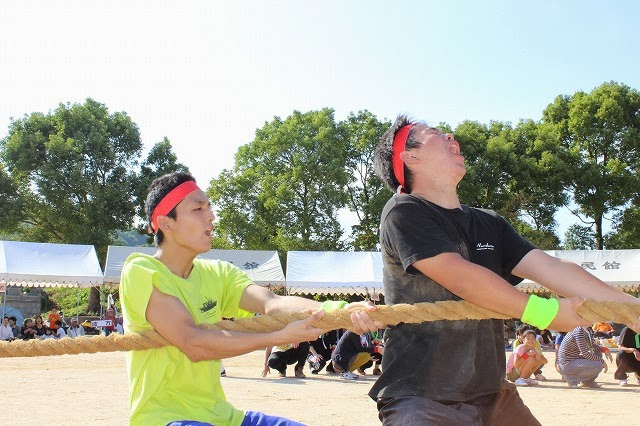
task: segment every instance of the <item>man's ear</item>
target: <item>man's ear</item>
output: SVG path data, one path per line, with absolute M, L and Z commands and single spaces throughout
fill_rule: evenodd
M 158 225 L 160 230 L 161 230 L 165 233 L 171 229 L 172 222 L 170 218 L 168 216 L 164 215 L 160 215 L 157 219 Z
M 410 152 L 405 150 L 400 153 L 400 158 L 407 164 L 411 163 L 415 163 L 417 161 L 417 157 Z

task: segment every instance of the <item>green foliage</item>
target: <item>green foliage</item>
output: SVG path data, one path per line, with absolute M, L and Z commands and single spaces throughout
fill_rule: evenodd
M 591 250 L 596 249 L 595 244 L 595 234 L 590 227 L 581 226 L 577 224 L 574 224 L 570 226 L 565 235 L 564 249 L 569 250 Z
M 23 208 L 23 199 L 20 195 L 17 183 L 13 181 L 6 171 L 2 162 L 0 160 L 0 231 L 7 233 L 11 233 L 17 231 L 21 222 L 24 221 Z
M 466 120 L 453 129 L 467 162 L 467 173 L 458 190 L 464 204 L 496 210 L 529 240 L 544 250 L 560 247 L 554 216 L 560 206 L 575 203 L 577 216 L 589 218 L 587 228 L 575 225 L 567 233 L 564 248 L 632 248 L 640 246 L 640 94 L 627 86 L 610 81 L 588 93 L 558 96 L 544 111 L 542 121 L 524 120 L 516 124 L 493 121 L 487 124 Z M 376 250 L 380 213 L 391 192 L 372 174 L 373 153 L 379 139 L 390 123 L 365 110 L 350 114 L 343 122 L 336 122 L 332 108 L 317 111 L 295 112 L 285 119 L 275 118 L 256 131 L 254 140 L 237 151 L 234 166 L 211 181 L 208 193 L 217 209 L 218 221 L 212 246 L 225 249 L 276 249 L 282 254 L 290 250 Z M 88 98 L 84 104 L 62 105 L 48 114 L 34 113 L 11 122 L 7 136 L 0 141 L 0 235 L 3 239 L 95 245 L 103 261 L 108 245 L 115 242 L 138 245 L 152 241 L 135 235 L 132 230 L 145 234 L 144 200 L 149 183 L 158 176 L 188 167 L 178 162 L 168 137 L 154 145 L 136 173 L 142 150 L 138 128 L 125 113 L 110 113 L 105 106 Z M 343 208 L 357 215 L 358 221 L 345 241 L 337 214 Z M 605 215 L 614 217 L 614 231 L 603 237 L 602 222 Z M 445 123 L 438 124 L 441 131 L 453 130 Z M 92 296 L 95 301 L 100 296 L 95 288 Z M 73 303 L 64 309 L 72 313 Z
M 511 224 L 517 232 L 541 250 L 556 250 L 561 248 L 560 241 L 558 237 L 552 229 L 539 229 L 535 228 L 530 224 L 516 218 Z
M 352 303 L 367 300 L 363 295 L 355 294 L 303 294 L 299 297 L 309 298 L 322 303 L 323 302 L 328 300 L 333 301 L 345 301 L 348 303 Z M 383 297 L 381 295 L 381 300 Z
M 540 247 L 552 247 L 558 244 L 557 238 L 554 233 L 555 226 L 554 213 L 565 200 L 562 190 L 562 181 L 558 178 L 560 162 L 554 160 L 557 156 L 556 147 L 534 121 L 521 121 L 514 129 L 509 123 L 491 122 L 488 126 L 468 121 L 461 123 L 455 130 L 456 139 L 460 142 L 462 152 L 467 163 L 467 174 L 460 184 L 459 193 L 461 201 L 472 206 L 493 209 L 504 217 L 533 242 Z
M 605 237 L 605 245 L 607 249 L 632 249 L 640 247 L 640 206 L 636 205 L 633 205 L 616 216 L 616 221 L 617 225 L 614 230 Z
M 11 177 L 14 187 L 18 189 L 20 212 L 15 216 L 23 222 L 19 230 L 20 238 L 27 241 L 90 244 L 95 245 L 101 259 L 105 259 L 107 246 L 114 240 L 116 230 L 126 229 L 131 225 L 134 212 L 133 203 L 136 175 L 133 170 L 142 149 L 138 128 L 125 113 L 110 113 L 105 106 L 88 98 L 84 104 L 60 105 L 54 112 L 48 114 L 34 113 L 11 123 L 8 135 L 1 142 L 1 156 Z
M 88 310 L 90 288 L 74 288 L 68 287 L 70 288 L 49 288 L 43 291 L 44 297 L 42 308 L 43 310 L 43 318 L 46 318 L 52 306 L 57 306 L 60 311 L 63 311 L 66 318 L 74 316 L 86 314 Z
M 189 172 L 188 167 L 178 162 L 177 157 L 173 151 L 171 144 L 168 138 L 164 136 L 163 140 L 155 144 L 149 152 L 146 159 L 142 162 L 135 190 L 137 203 L 136 209 L 136 213 L 139 224 L 137 228 L 139 233 L 146 236 L 148 224 L 146 218 L 146 214 L 144 210 L 144 206 L 148 189 L 153 180 L 166 174 L 178 171 Z M 150 244 L 153 242 L 153 238 L 148 236 L 147 243 Z
M 550 132 L 562 146 L 562 159 L 566 165 L 565 185 L 575 203 L 579 208 L 574 214 L 590 218 L 594 230 L 597 249 L 602 249 L 604 244 L 602 222 L 604 216 L 619 209 L 623 209 L 638 193 L 640 182 L 638 175 L 640 164 L 640 93 L 626 85 L 610 82 L 595 88 L 591 93 L 577 92 L 572 96 L 560 96 L 543 111 L 543 121 L 548 127 Z
M 53 288 L 48 288 L 43 291 L 44 296 L 42 305 L 43 315 L 45 319 L 52 306 L 57 306 L 60 311 L 63 311 L 66 318 L 78 315 L 97 315 L 101 312 L 98 304 L 98 308 L 90 309 L 90 294 L 92 290 L 97 291 L 103 299 L 106 299 L 107 295 L 111 293 L 114 298 L 116 309 L 120 312 L 121 307 L 117 289 L 111 288 L 96 287 L 86 288 L 69 287 Z
M 346 165 L 350 180 L 346 188 L 348 197 L 347 207 L 358 216 L 359 223 L 352 227 L 352 232 L 350 237 L 352 248 L 356 251 L 366 251 L 375 250 L 379 241 L 379 221 L 382 210 L 391 193 L 382 182 L 374 175 L 374 157 L 375 149 L 382 135 L 392 124 L 388 121 L 380 121 L 371 113 L 365 110 L 356 114 L 351 113 L 347 119 L 339 124 L 339 126 L 348 145 L 346 160 Z
M 345 165 L 346 143 L 334 120 L 332 109 L 325 109 L 305 113 L 295 112 L 284 121 L 277 117 L 257 130 L 254 142 L 240 148 L 236 156 L 236 164 L 232 171 L 226 170 L 216 179 L 212 180 L 208 193 L 218 210 L 219 221 L 216 230 L 216 237 L 225 241 L 232 247 L 251 249 L 276 249 L 282 252 L 293 250 L 338 250 L 342 248 L 340 241 L 342 231 L 337 218 L 337 211 L 345 205 L 346 197 L 344 189 L 348 181 Z

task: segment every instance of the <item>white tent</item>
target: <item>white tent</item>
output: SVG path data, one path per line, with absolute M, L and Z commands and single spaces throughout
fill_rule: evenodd
M 381 252 L 289 252 L 287 263 L 287 286 L 289 293 L 334 294 L 383 294 Z M 638 291 L 640 284 L 640 250 L 558 250 L 556 251 L 546 251 L 549 255 L 576 263 L 606 283 L 623 291 Z M 539 284 L 529 280 L 525 280 L 516 287 L 531 294 L 549 291 Z
M 638 291 L 640 284 L 640 250 L 634 249 L 628 250 L 567 250 L 545 251 L 550 255 L 558 258 L 576 263 L 584 269 L 608 284 L 623 291 Z M 517 286 L 518 288 L 528 293 L 546 292 L 548 290 L 539 284 L 529 280 L 525 280 Z
M 86 287 L 101 285 L 103 281 L 103 276 L 94 246 L 87 245 L 60 244 L 25 242 L 0 241 L 0 282 L 7 285 L 37 287 L 73 287 L 77 286 Z
M 290 294 L 368 294 L 373 296 L 382 293 L 382 260 L 380 252 L 329 252 L 289 251 L 287 261 L 287 289 Z
M 257 284 L 262 285 L 274 284 L 275 285 L 284 284 L 285 279 L 282 267 L 278 255 L 276 251 L 230 250 L 219 250 L 215 249 L 198 256 L 199 258 L 210 259 L 217 259 L 227 261 L 233 264 L 246 272 L 249 278 Z M 108 249 L 104 277 L 105 283 L 119 283 L 123 265 L 129 255 L 135 252 L 152 255 L 158 250 L 154 247 L 137 247 L 109 246 Z

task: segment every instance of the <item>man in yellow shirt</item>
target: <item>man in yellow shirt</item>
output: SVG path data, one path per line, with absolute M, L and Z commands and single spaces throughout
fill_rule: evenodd
M 318 302 L 296 297 L 278 296 L 266 289 L 253 284 L 241 270 L 227 262 L 196 259 L 197 255 L 209 251 L 211 247 L 214 215 L 209 201 L 204 192 L 198 188 L 193 177 L 186 173 L 174 173 L 158 178 L 151 184 L 145 205 L 146 214 L 158 248 L 154 256 L 133 253 L 124 264 L 120 288 L 126 332 L 141 332 L 154 329 L 174 346 L 127 353 L 127 364 L 132 425 L 228 425 L 232 426 L 267 425 L 296 425 L 300 423 L 255 412 L 239 410 L 227 402 L 220 381 L 220 360 L 270 346 L 315 339 L 322 332 L 313 325 L 321 318 L 325 309 L 344 307 L 344 301 L 322 305 Z M 310 317 L 290 324 L 278 331 L 269 333 L 243 333 L 200 328 L 200 324 L 213 324 L 224 318 L 248 316 L 253 312 L 265 314 L 289 313 L 314 310 Z M 366 308 L 351 315 L 354 330 L 366 331 L 378 329 L 382 324 L 372 321 L 366 311 L 376 309 L 363 301 L 352 305 Z

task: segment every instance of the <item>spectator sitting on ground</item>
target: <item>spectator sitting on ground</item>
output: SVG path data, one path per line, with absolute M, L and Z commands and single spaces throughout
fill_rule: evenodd
M 620 386 L 625 386 L 628 384 L 627 379 L 627 373 L 634 372 L 639 386 L 640 384 L 640 336 L 631 329 L 626 326 L 621 332 L 618 346 L 619 350 L 616 360 L 617 369 L 614 374 L 614 378 L 619 381 Z
M 335 371 L 339 374 L 341 378 L 348 380 L 356 380 L 359 376 L 351 372 L 358 369 L 371 360 L 374 345 L 370 333 L 365 333 L 361 335 L 347 330 L 341 337 L 338 342 L 335 349 L 332 354 L 332 364 Z
M 593 324 L 592 329 L 596 338 L 612 338 L 613 336 L 614 329 L 610 323 L 606 322 L 597 322 Z
M 310 342 L 299 342 L 301 343 L 270 347 L 266 348 L 265 355 L 265 365 L 262 373 L 262 377 L 266 377 L 270 372 L 270 367 L 278 371 L 279 377 L 286 377 L 286 373 L 287 365 L 297 364 L 294 371 L 294 377 L 299 378 L 305 378 L 303 371 L 306 360 L 309 353 Z
M 521 324 L 516 331 L 516 338 L 512 345 L 514 353 L 516 348 L 523 343 L 523 333 L 528 330 L 533 330 L 533 327 L 527 324 Z M 535 380 L 542 381 L 546 381 L 546 377 L 542 373 L 542 365 L 534 372 L 535 376 Z M 536 351 L 542 353 L 542 347 L 540 343 L 536 337 L 535 342 L 535 347 Z
M 44 339 L 55 339 L 56 337 L 55 331 L 49 327 L 46 327 L 44 335 L 39 338 Z
M 61 338 L 66 337 L 67 334 L 66 333 L 63 326 L 62 327 L 62 322 L 63 321 L 60 320 L 56 321 L 56 330 L 51 330 L 54 332 L 54 336 L 56 339 L 60 339 Z
M 586 388 L 598 388 L 602 386 L 594 381 L 603 369 L 606 374 L 607 369 L 607 365 L 602 356 L 604 354 L 611 363 L 612 361 L 612 355 L 608 349 L 597 344 L 591 334 L 583 327 L 578 326 L 572 331 L 566 334 L 561 343 L 558 353 L 558 367 L 560 372 L 566 381 L 569 387 L 574 388 L 580 386 Z
M 384 350 L 384 346 L 382 341 L 384 330 L 379 330 L 376 332 L 367 333 L 371 339 L 371 343 L 366 342 L 361 338 L 361 342 L 363 346 L 372 347 L 370 360 L 356 370 L 359 375 L 366 375 L 366 369 L 373 367 L 372 374 L 375 375 L 381 375 L 382 372 L 380 368 L 382 361 Z
M 73 338 L 86 335 L 85 334 L 84 327 L 78 324 L 78 319 L 79 318 L 75 317 L 71 319 L 71 326 L 69 327 L 67 335 L 72 338 Z
M 0 327 L 0 340 L 9 341 L 13 341 L 14 339 L 13 331 L 9 325 L 9 318 L 6 316 L 4 316 L 2 321 L 2 325 Z
M 308 357 L 309 364 L 309 368 L 312 374 L 318 374 L 326 364 L 328 373 L 336 374 L 331 364 L 331 356 L 340 336 L 340 330 L 334 330 L 320 335 L 318 339 L 310 343 L 310 353 Z
M 35 319 L 35 326 L 34 324 L 35 336 L 37 338 L 42 338 L 46 333 L 47 326 L 44 323 L 42 316 L 38 315 Z
M 21 336 L 20 328 L 16 326 L 17 318 L 14 316 L 10 316 L 9 319 L 9 327 L 11 328 L 14 339 L 18 339 L 22 337 Z
M 554 341 L 553 337 L 551 333 L 547 328 L 543 330 L 536 334 L 536 338 L 540 343 L 540 344 L 543 349 L 550 350 L 554 348 Z
M 35 331 L 33 319 L 29 318 L 28 318 L 24 320 L 24 323 L 21 330 L 22 339 L 25 340 L 30 340 L 35 338 Z
M 540 350 L 536 350 L 536 333 L 532 330 L 525 330 L 522 336 L 523 343 L 516 348 L 508 359 L 506 367 L 507 378 L 518 386 L 538 385 L 538 381 L 529 378 L 530 376 L 542 366 L 548 362 Z

